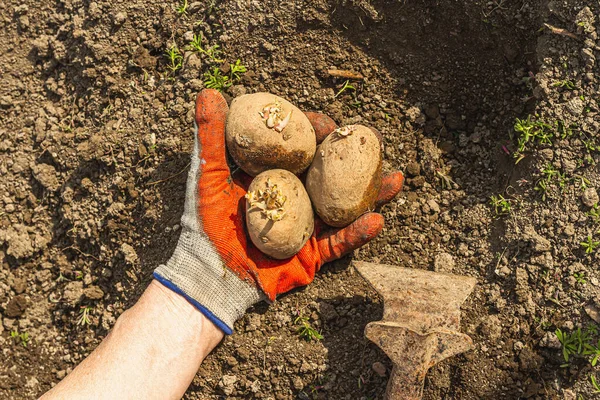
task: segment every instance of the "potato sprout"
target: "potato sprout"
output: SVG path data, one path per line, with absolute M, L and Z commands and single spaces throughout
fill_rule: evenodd
M 292 113 L 291 109 L 284 118 L 283 115 L 283 110 L 280 101 L 275 101 L 275 103 L 267 104 L 259 113 L 268 128 L 273 129 L 278 132 L 282 132 L 283 130 L 288 124 L 291 118 Z M 284 135 L 284 139 L 290 138 Z
M 356 130 L 356 126 L 354 125 L 347 125 L 349 126 L 344 126 L 336 129 L 336 130 L 333 132 L 339 136 L 344 137 L 346 137 L 350 135 Z
M 266 188 L 263 190 L 259 189 L 254 191 L 248 192 L 244 197 L 250 202 L 250 208 L 256 207 L 261 210 L 263 215 L 268 219 L 275 221 L 279 221 L 283 219 L 286 213 L 283 209 L 286 199 L 279 188 L 268 179 L 266 180 Z

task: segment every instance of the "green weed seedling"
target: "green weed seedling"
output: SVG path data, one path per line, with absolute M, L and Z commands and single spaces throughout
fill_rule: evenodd
M 83 326 L 90 325 L 91 321 L 89 317 L 90 311 L 91 313 L 92 307 L 90 306 L 81 306 L 77 323 L 77 325 Z
M 172 44 L 165 54 L 165 55 L 169 61 L 167 67 L 171 72 L 173 74 L 182 67 L 183 57 L 180 51 L 176 45 Z
M 341 89 L 334 95 L 334 99 L 335 99 L 340 96 L 340 95 L 346 91 L 356 91 L 355 87 L 352 85 L 351 85 L 349 80 L 346 80 Z
M 30 340 L 29 334 L 27 332 L 19 333 L 18 330 L 15 330 L 10 332 L 10 336 L 15 342 L 20 343 L 23 347 L 27 347 Z
M 546 199 L 549 184 L 548 183 L 545 179 L 541 179 L 534 188 L 535 191 L 538 191 L 541 195 L 543 201 L 547 200 Z
M 495 212 L 495 216 L 505 215 L 510 214 L 511 210 L 511 205 L 510 200 L 506 199 L 500 194 L 498 195 L 494 195 L 490 196 L 490 203 Z
M 600 245 L 600 242 L 594 240 L 592 234 L 589 234 L 586 239 L 586 240 L 580 243 L 581 247 L 584 248 L 586 254 L 592 254 L 595 250 L 598 245 Z
M 300 325 L 296 332 L 302 338 L 307 341 L 316 340 L 314 341 L 322 340 L 323 336 L 315 329 L 311 326 L 309 322 L 309 318 L 301 315 L 300 315 L 294 320 L 294 324 Z
M 205 87 L 214 89 L 222 91 L 237 82 L 241 79 L 241 74 L 247 72 L 247 68 L 243 65 L 239 59 L 238 59 L 235 64 L 230 64 L 229 76 L 224 75 L 219 67 L 214 67 L 209 71 L 204 73 L 204 83 Z
M 585 278 L 585 272 L 581 272 L 577 273 L 574 273 L 573 276 L 579 284 L 584 284 L 587 282 Z
M 588 216 L 590 216 L 595 223 L 600 222 L 600 209 L 597 203 L 596 202 L 588 212 Z
M 590 364 L 594 367 L 596 366 L 600 358 L 600 340 L 598 340 L 596 344 L 591 344 L 589 343 L 585 345 L 584 355 L 593 356 L 590 361 Z
M 219 67 L 213 67 L 211 70 L 204 73 L 204 83 L 205 87 L 222 91 L 231 85 L 229 81 L 229 77 L 223 75 Z
M 515 163 L 520 162 L 524 157 L 523 153 L 528 149 L 528 147 L 536 143 L 541 144 L 552 145 L 552 140 L 555 136 L 554 128 L 546 122 L 532 120 L 531 115 L 529 115 L 526 120 L 517 118 L 514 125 L 514 130 L 518 136 L 517 140 L 518 144 L 517 150 L 513 156 L 517 159 Z
M 554 332 L 562 346 L 562 352 L 565 363 L 560 367 L 565 367 L 569 365 L 570 360 L 575 356 L 582 356 L 584 353 L 585 345 L 591 343 L 591 332 L 588 330 L 582 331 L 580 327 L 575 331 L 571 333 L 564 332 L 559 328 Z
M 553 84 L 554 87 L 558 87 L 570 90 L 573 90 L 577 88 L 574 82 L 570 80 L 561 80 L 563 81 L 558 81 Z
M 202 44 L 203 38 L 203 34 L 198 35 L 194 35 L 192 40 L 186 49 L 188 50 L 195 51 L 201 55 L 203 55 L 209 58 L 211 62 L 216 63 L 222 63 L 226 60 L 218 58 L 221 53 L 219 45 L 214 45 L 205 49 Z
M 542 196 L 542 200 L 545 201 L 547 196 L 547 193 L 553 181 L 556 180 L 559 187 L 564 191 L 569 180 L 566 175 L 557 169 L 551 164 L 547 164 L 541 172 L 543 177 L 539 180 L 534 188 L 534 190 L 539 192 Z
M 590 376 L 590 380 L 594 389 L 594 393 L 600 393 L 600 386 L 596 380 L 595 376 L 592 373 Z
M 235 61 L 235 64 L 230 64 L 230 81 L 232 82 L 241 80 L 241 74 L 245 73 L 247 72 L 247 68 L 243 65 L 239 59 Z
M 180 15 L 188 14 L 187 13 L 188 5 L 188 1 L 186 0 L 181 0 L 179 4 L 180 5 L 176 7 L 176 12 Z
M 574 124 L 566 125 L 564 121 L 560 120 L 558 120 L 555 124 L 555 130 L 557 134 L 556 136 L 562 138 L 560 139 L 565 139 L 571 137 L 576 129 L 578 129 L 578 125 Z

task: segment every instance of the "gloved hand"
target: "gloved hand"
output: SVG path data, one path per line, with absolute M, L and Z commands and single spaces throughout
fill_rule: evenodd
M 225 100 L 218 91 L 206 89 L 197 96 L 195 118 L 197 129 L 187 185 L 181 236 L 173 255 L 166 265 L 160 265 L 154 272 L 154 277 L 163 284 L 183 296 L 227 334 L 232 334 L 234 322 L 244 314 L 247 308 L 262 300 L 274 300 L 277 295 L 312 282 L 315 274 L 324 263 L 334 260 L 363 245 L 376 236 L 383 228 L 383 217 L 376 213 L 366 213 L 346 228 L 332 230 L 316 217 L 314 233 L 297 255 L 285 260 L 272 259 L 260 252 L 249 239 L 245 230 L 245 195 L 252 178 L 239 170 L 231 176 L 226 160 L 225 126 L 228 107 Z M 389 201 L 400 191 L 403 181 L 402 173 L 398 172 L 385 178 L 379 197 L 379 204 Z M 323 114 L 307 113 L 320 141 L 336 128 L 332 120 Z

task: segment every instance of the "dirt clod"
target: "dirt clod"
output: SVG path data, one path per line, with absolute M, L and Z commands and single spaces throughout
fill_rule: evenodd
M 59 189 L 60 183 L 57 177 L 57 173 L 54 167 L 50 165 L 44 164 L 40 164 L 33 167 L 33 173 L 35 178 L 42 186 L 51 191 L 55 191 Z
M 83 290 L 83 295 L 89 299 L 93 300 L 97 300 L 101 299 L 104 295 L 104 293 L 100 287 L 94 285 L 89 287 L 88 287 Z
M 598 203 L 599 199 L 599 198 L 598 194 L 595 188 L 590 187 L 586 189 L 583 193 L 581 197 L 581 199 L 584 205 L 588 207 L 591 207 Z
M 23 295 L 16 296 L 9 302 L 4 311 L 4 314 L 6 317 L 13 318 L 19 317 L 24 313 L 27 308 L 29 304 L 27 298 Z
M 454 259 L 452 255 L 448 253 L 443 252 L 435 256 L 434 265 L 434 271 L 439 272 L 451 273 L 454 269 L 455 263 Z

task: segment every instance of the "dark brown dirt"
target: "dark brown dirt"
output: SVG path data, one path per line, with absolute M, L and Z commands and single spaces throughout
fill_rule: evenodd
M 568 332 L 593 325 L 599 303 L 598 250 L 586 255 L 581 242 L 598 235 L 598 219 L 588 215 L 597 201 L 600 116 L 598 112 L 598 4 L 590 1 L 503 0 L 493 1 L 423 0 L 211 1 L 190 3 L 186 14 L 178 15 L 175 2 L 153 1 L 5 0 L 0 5 L 0 338 L 0 398 L 34 398 L 51 387 L 97 346 L 121 312 L 137 299 L 157 265 L 166 261 L 177 241 L 190 148 L 195 94 L 203 88 L 204 73 L 217 67 L 224 75 L 238 58 L 249 70 L 224 93 L 230 98 L 247 92 L 268 91 L 285 97 L 304 110 L 326 112 L 339 124 L 359 123 L 375 127 L 384 137 L 384 171 L 407 171 L 406 191 L 382 210 L 387 223 L 383 234 L 352 256 L 357 259 L 475 276 L 479 284 L 463 308 L 463 328 L 477 343 L 474 350 L 433 367 L 426 380 L 425 399 L 594 399 L 590 376 L 600 375 L 585 357 L 574 357 L 566 369 L 555 329 Z M 186 398 L 341 399 L 382 399 L 387 378 L 375 372 L 391 366 L 385 355 L 363 337 L 364 326 L 382 315 L 380 299 L 350 267 L 350 257 L 324 267 L 312 285 L 284 296 L 272 305 L 259 304 L 236 324 L 236 333 L 225 340 L 200 368 Z M 553 127 L 550 141 L 527 144 L 522 162 L 514 164 L 518 141 L 514 119 L 528 117 Z M 206 46 L 221 45 L 223 63 L 184 49 L 201 32 Z M 358 71 L 366 78 L 339 94 L 345 80 L 327 75 L 331 68 Z M 296 334 L 300 314 L 322 333 L 324 340 L 307 342 Z M 174 45 L 183 51 L 183 67 L 172 73 L 165 52 Z M 496 215 L 489 196 L 501 194 L 511 202 L 511 213 Z M 83 310 L 89 310 L 89 325 L 80 320 Z

